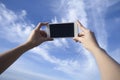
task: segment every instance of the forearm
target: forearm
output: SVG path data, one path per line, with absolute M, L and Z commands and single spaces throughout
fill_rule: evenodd
M 101 73 L 102 80 L 120 80 L 120 67 L 119 63 L 118 63 L 113 59 L 102 49 L 98 47 L 95 48 L 89 52 L 93 52 L 92 53 L 94 56 L 96 60 Z
M 1 54 L 0 55 L 0 74 L 3 72 L 13 63 L 25 52 L 32 48 L 32 46 L 28 43 L 24 43 L 26 44 L 23 44 L 13 49 L 8 51 Z
M 46 41 L 50 41 L 54 40 L 51 38 L 47 38 L 47 35 L 45 31 L 40 30 L 40 29 L 42 26 L 46 26 L 49 24 L 47 23 L 39 23 L 36 28 L 32 31 L 27 41 L 28 42 L 24 44 L 19 46 L 18 47 L 4 53 L 0 54 L 0 74 L 3 72 L 14 62 L 25 52 L 32 48 L 37 46 Z

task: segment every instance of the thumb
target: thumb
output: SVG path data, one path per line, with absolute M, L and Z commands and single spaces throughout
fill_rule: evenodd
M 53 41 L 55 39 L 51 38 L 44 38 L 45 41 Z

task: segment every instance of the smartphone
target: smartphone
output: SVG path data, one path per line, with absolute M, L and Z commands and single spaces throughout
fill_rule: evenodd
M 78 34 L 77 24 L 73 22 L 69 22 L 71 23 L 52 23 L 48 24 L 46 31 L 47 29 L 46 33 L 47 31 L 47 36 L 51 38 L 64 38 L 77 36 Z

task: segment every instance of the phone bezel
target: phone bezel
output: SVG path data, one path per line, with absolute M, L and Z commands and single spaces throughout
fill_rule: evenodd
M 71 38 L 69 37 L 51 37 L 50 32 L 50 25 L 53 24 L 67 24 L 65 23 L 50 23 L 46 26 L 48 27 L 46 29 L 47 37 L 52 38 Z M 78 35 L 78 28 L 76 23 L 74 22 L 68 22 L 68 24 L 71 23 L 75 24 L 74 25 L 74 37 Z

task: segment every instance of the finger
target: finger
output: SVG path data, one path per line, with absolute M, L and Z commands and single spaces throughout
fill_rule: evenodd
M 47 35 L 45 31 L 41 30 L 40 31 L 40 35 L 43 37 L 47 37 Z
M 55 39 L 51 38 L 45 38 L 45 41 L 53 41 Z
M 84 33 L 82 32 L 78 34 L 78 37 L 80 37 L 84 36 Z
M 36 28 L 36 29 L 40 29 L 42 26 L 45 26 L 49 23 L 46 22 L 42 22 L 44 23 L 38 23 L 37 27 Z
M 81 44 L 82 40 L 81 37 L 74 37 L 73 40 L 77 41 L 75 42 L 80 42 Z
M 79 41 L 74 38 L 72 39 L 76 42 L 77 42 Z
M 48 22 L 43 22 L 45 23 L 41 23 L 41 26 L 45 26 L 48 25 Z
M 82 31 L 85 31 L 86 29 L 80 22 L 78 19 L 77 22 L 79 26 Z

